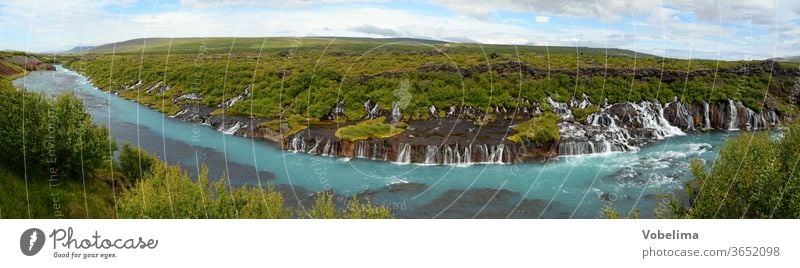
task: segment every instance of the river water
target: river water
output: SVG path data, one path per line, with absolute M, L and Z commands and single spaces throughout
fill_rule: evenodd
M 688 172 L 689 160 L 697 158 L 712 162 L 725 140 L 736 132 L 715 132 L 672 137 L 649 144 L 638 151 L 592 155 L 561 157 L 531 163 L 500 165 L 440 166 L 402 165 L 380 161 L 314 156 L 282 150 L 269 142 L 224 134 L 207 126 L 176 120 L 137 103 L 97 89 L 87 78 L 58 65 L 54 72 L 33 72 L 14 81 L 15 85 L 47 94 L 73 93 L 83 99 L 86 108 L 97 124 L 106 124 L 119 144 L 126 142 L 136 144 L 173 164 L 179 164 L 192 174 L 197 174 L 198 163 L 206 163 L 214 178 L 227 171 L 233 184 L 265 185 L 269 180 L 287 194 L 287 203 L 304 201 L 312 191 L 333 190 L 340 194 L 349 195 L 356 193 L 368 195 L 374 202 L 392 207 L 398 217 L 419 218 L 602 218 L 601 209 L 609 204 L 619 211 L 626 212 L 635 207 L 640 210 L 640 217 L 651 217 L 662 195 L 684 196 L 683 184 L 690 176 Z

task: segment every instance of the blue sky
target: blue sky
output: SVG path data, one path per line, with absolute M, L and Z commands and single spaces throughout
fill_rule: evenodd
M 250 36 L 315 36 L 406 37 L 443 40 L 447 41 L 528 45 L 610 47 L 629 49 L 668 57 L 737 60 L 800 55 L 800 1 L 650 0 L 416 0 L 412 1 L 324 0 L 140 0 L 64 0 L 58 1 L 4 0 L 0 5 L 0 49 L 24 50 L 37 52 L 66 50 L 79 45 L 95 45 L 143 37 Z

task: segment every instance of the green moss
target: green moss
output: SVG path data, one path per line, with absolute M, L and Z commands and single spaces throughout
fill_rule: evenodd
M 560 117 L 554 114 L 548 112 L 543 115 L 517 125 L 513 127 L 518 133 L 508 137 L 509 140 L 519 143 L 524 139 L 532 141 L 539 145 L 543 145 L 549 142 L 554 142 L 559 140 L 560 136 L 557 124 L 560 120 Z
M 594 105 L 590 105 L 583 109 L 575 107 L 571 108 L 572 113 L 575 119 L 581 122 L 582 122 L 586 121 L 587 117 L 591 114 L 596 112 L 599 111 L 599 106 Z
M 271 130 L 276 132 L 280 131 L 280 129 L 282 122 L 279 120 L 272 120 L 260 124 L 259 126 L 266 127 Z
M 384 122 L 386 117 L 379 117 L 371 120 L 365 120 L 356 124 L 343 127 L 338 129 L 335 134 L 338 138 L 350 141 L 363 140 L 371 138 L 387 138 L 401 133 L 405 130 L 402 125 L 394 126 Z

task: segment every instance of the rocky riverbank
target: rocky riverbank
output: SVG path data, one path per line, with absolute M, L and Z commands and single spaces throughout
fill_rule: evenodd
M 522 100 L 524 105 L 518 109 L 494 107 L 494 113 L 483 113 L 474 107 L 444 107 L 446 115 L 440 116 L 438 107 L 430 107 L 431 119 L 418 121 L 406 121 L 405 131 L 398 135 L 387 138 L 350 141 L 340 139 L 335 136 L 336 129 L 353 123 L 337 123 L 333 121 L 313 124 L 299 132 L 287 135 L 290 130 L 284 125 L 277 131 L 263 125 L 267 120 L 252 117 L 212 115 L 213 107 L 190 106 L 175 115 L 179 119 L 205 124 L 226 134 L 254 137 L 278 143 L 286 150 L 317 155 L 380 160 L 404 164 L 455 165 L 515 163 L 559 155 L 573 155 L 635 150 L 641 146 L 654 141 L 697 131 L 720 130 L 728 131 L 743 130 L 765 130 L 773 127 L 785 120 L 784 116 L 774 109 L 767 108 L 757 112 L 733 100 L 722 101 L 714 103 L 687 103 L 676 100 L 665 104 L 654 102 L 630 102 L 600 105 L 599 111 L 591 114 L 584 120 L 577 119 L 571 112 L 573 108 L 583 108 L 593 105 L 587 98 L 564 103 L 547 100 L 552 112 L 560 116 L 562 121 L 558 124 L 560 140 L 544 144 L 537 144 L 527 140 L 516 143 L 506 138 L 516 133 L 513 126 L 543 113 L 538 103 Z M 364 105 L 368 118 L 387 116 L 387 121 L 396 121 L 402 118 L 402 110 L 395 106 L 391 111 L 382 109 L 368 100 Z M 488 115 L 496 120 L 488 122 L 477 122 Z M 343 111 L 336 106 L 332 111 L 332 117 Z

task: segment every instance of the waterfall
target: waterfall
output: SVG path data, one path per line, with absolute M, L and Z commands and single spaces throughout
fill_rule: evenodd
M 380 114 L 380 105 L 376 102 L 371 101 L 371 99 L 368 99 L 363 105 L 367 114 L 365 119 L 372 119 L 379 116 Z
M 235 134 L 241 127 L 241 126 L 240 122 L 236 122 L 233 126 L 226 130 L 222 131 L 224 134 L 231 135 Z
M 366 151 L 368 144 L 367 145 L 366 141 L 357 141 L 355 145 L 356 147 L 356 157 L 361 158 L 366 158 Z
M 392 119 L 392 121 L 397 122 L 399 122 L 402 118 L 402 114 L 401 109 L 399 106 L 399 104 L 395 103 L 394 107 L 393 107 L 391 115 Z
M 383 160 L 387 160 L 388 156 L 386 149 L 383 143 L 374 143 L 369 145 L 372 146 L 372 150 L 370 158 L 374 160 L 378 160 L 382 159 Z
M 779 119 L 775 111 L 776 110 L 769 110 L 769 111 L 766 116 L 768 117 L 766 118 L 770 125 L 777 125 L 775 124 L 779 123 Z
M 452 164 L 456 161 L 452 160 L 454 159 L 454 153 L 452 147 L 448 145 L 444 145 L 444 152 L 442 160 L 442 164 L 446 165 L 451 164 Z
M 306 145 L 301 136 L 302 135 L 296 135 L 292 138 L 290 146 L 292 151 L 296 153 L 299 152 L 305 152 L 305 149 Z
M 549 97 L 545 98 L 551 106 L 553 110 L 553 112 L 561 116 L 563 120 L 564 119 L 567 119 L 572 117 L 571 110 L 568 104 L 564 103 L 560 103 L 553 100 Z
M 738 108 L 732 99 L 728 99 L 729 105 L 729 110 L 730 112 L 729 117 L 729 121 L 730 119 L 728 130 L 739 130 L 738 109 Z
M 397 156 L 397 158 L 396 163 L 401 164 L 410 164 L 411 162 L 411 144 L 403 144 L 401 149 Z
M 638 105 L 634 104 L 633 106 L 637 111 L 636 118 L 642 123 L 642 127 L 645 128 L 652 129 L 657 139 L 662 139 L 668 137 L 679 135 L 686 135 L 679 128 L 672 126 L 664 116 L 664 108 L 658 103 L 652 103 L 645 101 Z
M 479 161 L 485 163 L 490 161 L 490 154 L 488 146 L 489 145 L 483 144 L 479 145 L 477 145 L 476 148 L 478 151 L 478 155 L 480 156 Z
M 337 102 L 337 104 L 332 110 L 331 114 L 335 117 L 341 115 L 345 115 L 344 101 L 342 100 L 341 100 Z
M 462 161 L 458 164 L 465 165 L 471 165 L 472 163 L 472 153 L 471 146 L 467 145 L 469 146 L 465 146 Z
M 446 115 L 449 117 L 452 116 L 456 116 L 457 114 L 457 107 L 455 105 L 451 105 Z
M 588 100 L 588 96 L 584 94 L 583 94 L 582 98 L 580 101 L 575 97 L 572 98 L 571 103 L 570 103 L 572 107 L 576 107 L 582 109 L 584 109 L 593 104 Z
M 492 163 L 503 164 L 504 146 L 502 143 L 492 147 L 491 153 L 489 157 L 489 163 Z
M 321 155 L 325 156 L 332 155 L 331 148 L 331 141 L 329 140 L 327 140 L 325 145 L 324 145 L 323 149 L 321 153 Z
M 709 103 L 704 101 L 703 103 L 704 115 L 704 124 L 706 129 L 710 129 L 712 128 L 710 118 L 710 114 Z
M 758 113 L 747 107 L 741 106 L 745 113 L 746 129 L 749 130 L 757 130 L 766 129 L 767 127 L 766 119 L 764 117 L 764 112 Z
M 601 111 L 592 114 L 587 117 L 587 125 L 566 121 L 559 123 L 558 125 L 561 138 L 557 147 L 559 155 L 571 155 L 601 153 L 635 150 L 638 146 L 649 142 L 655 139 L 662 139 L 668 137 L 685 134 L 681 129 L 669 123 L 664 114 L 664 108 L 661 104 L 644 101 L 638 104 L 634 103 L 615 104 L 605 108 Z M 688 122 L 689 113 L 685 107 L 679 106 L 673 106 L 679 117 Z M 680 105 L 677 101 L 670 105 Z
M 590 125 L 596 126 L 615 127 L 616 123 L 611 115 L 607 113 L 593 113 L 587 117 L 587 121 L 588 121 Z
M 426 148 L 426 154 L 424 162 L 426 164 L 437 164 L 437 159 L 436 159 L 438 152 L 438 146 L 434 145 L 427 145 Z
M 320 138 L 314 138 L 315 142 L 313 147 L 306 152 L 310 154 L 315 154 L 317 153 L 317 149 L 320 143 Z
M 678 127 L 687 129 L 692 130 L 690 129 L 695 129 L 693 116 L 689 106 L 677 100 L 677 96 L 675 101 L 666 106 L 671 109 L 674 108 L 675 118 L 673 122 Z

